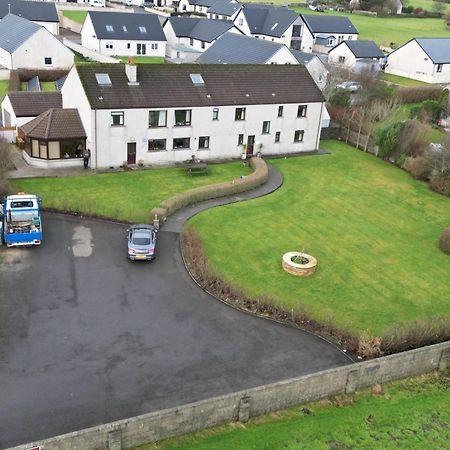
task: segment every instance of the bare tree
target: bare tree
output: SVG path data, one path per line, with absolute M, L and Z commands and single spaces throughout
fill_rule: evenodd
M 450 177 L 450 137 L 447 136 L 444 140 L 441 147 L 436 149 L 430 150 L 426 153 L 426 158 L 430 165 L 432 174 L 437 175 L 443 177 Z

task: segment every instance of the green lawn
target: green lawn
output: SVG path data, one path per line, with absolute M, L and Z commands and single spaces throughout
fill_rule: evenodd
M 305 8 L 290 8 L 305 14 L 339 15 L 348 17 L 359 31 L 359 40 L 374 40 L 378 45 L 389 46 L 393 42 L 397 47 L 414 37 L 450 37 L 450 31 L 445 28 L 443 19 L 400 18 L 394 17 L 385 18 L 364 16 L 346 13 L 331 12 L 325 13 L 317 13 Z
M 163 200 L 174 195 L 195 187 L 233 180 L 250 173 L 250 169 L 242 166 L 241 162 L 209 165 L 209 174 L 189 177 L 181 168 L 169 168 L 84 176 L 25 179 L 17 180 L 12 182 L 12 191 L 21 191 L 39 194 L 42 199 L 44 207 L 73 211 L 78 211 L 124 220 L 136 222 L 147 222 L 149 219 L 148 212 Z
M 163 64 L 166 62 L 165 61 L 164 57 L 155 57 L 137 56 L 133 56 L 133 59 L 134 63 L 156 64 Z M 122 56 L 116 58 L 119 59 L 123 62 L 128 62 L 128 56 Z
M 394 166 L 337 141 L 324 141 L 321 146 L 333 153 L 329 155 L 278 159 L 270 162 L 284 174 L 284 185 L 272 195 L 255 200 L 213 209 L 197 215 L 189 221 L 200 234 L 213 268 L 217 273 L 252 297 L 268 296 L 286 310 L 305 310 L 309 316 L 322 321 L 330 321 L 356 335 L 367 329 L 371 334 L 380 335 L 389 327 L 427 317 L 449 315 L 450 282 L 450 258 L 438 250 L 437 241 L 443 229 L 450 224 L 450 200 L 433 193 L 426 186 Z M 285 252 L 302 249 L 303 244 L 307 251 L 318 258 L 318 270 L 314 276 L 304 279 L 294 277 L 281 270 L 281 258 Z
M 414 7 L 415 8 L 421 7 L 423 9 L 428 11 L 433 12 L 433 10 L 434 0 L 409 0 L 405 3 L 409 6 L 409 5 Z M 444 5 L 444 10 L 450 8 L 450 5 L 442 3 L 443 7 Z
M 54 81 L 40 81 L 40 85 L 41 91 L 56 91 L 56 86 Z
M 79 23 L 83 23 L 87 15 L 87 11 L 79 11 L 65 10 L 61 12 L 64 16 L 74 21 Z
M 449 425 L 450 417 L 450 391 L 447 386 L 448 380 L 444 374 L 431 374 L 385 385 L 381 394 L 377 395 L 368 389 L 350 396 L 341 396 L 318 402 L 299 406 L 253 419 L 245 424 L 234 423 L 173 439 L 134 448 L 134 450 L 276 450 L 281 449 L 306 450 L 393 450 L 402 449 L 415 450 L 448 448 L 450 437 Z
M 380 72 L 379 77 L 382 80 L 386 81 L 405 87 L 431 86 L 429 84 L 421 81 L 395 75 L 386 73 L 384 72 Z
M 9 80 L 0 80 L 0 98 L 3 98 L 6 94 L 8 92 L 9 84 Z

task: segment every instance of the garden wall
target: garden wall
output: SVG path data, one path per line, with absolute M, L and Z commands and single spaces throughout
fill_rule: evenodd
M 216 184 L 193 189 L 177 195 L 160 203 L 162 204 L 150 211 L 150 221 L 154 220 L 156 214 L 162 222 L 169 216 L 183 207 L 207 200 L 232 195 L 253 189 L 265 183 L 268 177 L 268 167 L 264 160 L 260 158 L 254 157 L 250 159 L 250 165 L 255 171 L 248 176 L 225 183 Z
M 344 393 L 352 393 L 359 389 L 377 384 L 417 375 L 435 370 L 444 370 L 450 367 L 450 342 L 439 344 L 372 360 L 320 372 L 214 398 L 103 425 L 16 447 L 8 450 L 22 450 L 29 447 L 40 445 L 46 450 L 105 449 L 118 450 L 204 429 L 226 422 L 239 420 L 245 422 L 251 417 L 299 404 L 318 400 L 331 396 Z

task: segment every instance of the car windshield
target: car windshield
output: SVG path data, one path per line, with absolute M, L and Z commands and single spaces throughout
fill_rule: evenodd
M 137 233 L 134 233 L 132 239 L 132 243 L 136 245 L 149 245 L 151 244 L 153 240 L 153 236 L 151 232 L 141 232 Z

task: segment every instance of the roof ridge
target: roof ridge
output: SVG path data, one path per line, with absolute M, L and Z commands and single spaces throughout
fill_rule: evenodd
M 53 118 L 54 108 L 50 108 L 52 109 L 49 109 L 48 120 L 45 132 L 45 136 L 48 137 L 49 135 L 51 123 Z

